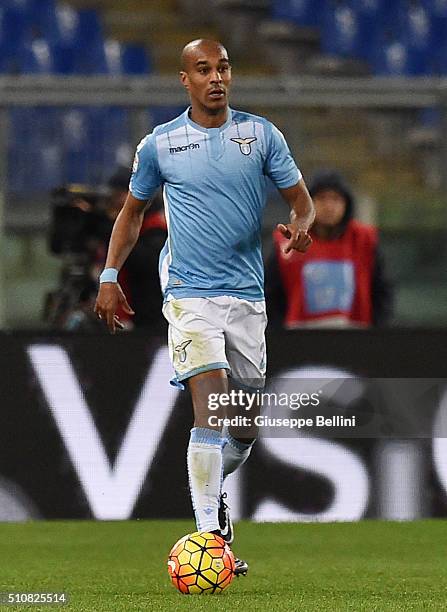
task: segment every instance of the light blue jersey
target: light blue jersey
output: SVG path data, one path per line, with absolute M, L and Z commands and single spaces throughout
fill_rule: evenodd
M 138 146 L 130 186 L 131 193 L 136 199 L 147 200 L 162 185 L 168 226 L 168 239 L 160 255 L 160 279 L 165 298 L 169 295 L 179 298 L 229 295 L 252 301 L 263 300 L 263 268 L 260 231 L 263 211 L 266 201 L 266 176 L 280 189 L 296 185 L 301 176 L 281 132 L 265 118 L 229 109 L 228 119 L 222 127 L 206 129 L 190 120 L 187 109 L 183 114 L 168 123 L 156 127 Z

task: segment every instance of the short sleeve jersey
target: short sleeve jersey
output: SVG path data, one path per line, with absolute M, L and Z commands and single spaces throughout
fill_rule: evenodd
M 283 135 L 271 122 L 262 117 L 229 109 L 228 119 L 221 127 L 208 129 L 192 122 L 188 110 L 168 123 L 158 126 L 142 140 L 137 149 L 129 190 L 136 199 L 147 200 L 162 185 L 168 228 L 168 238 L 160 256 L 159 268 L 161 284 L 165 297 L 209 297 L 229 295 L 252 301 L 263 300 L 263 266 L 261 248 L 261 232 L 262 214 L 266 202 L 267 176 L 279 189 L 294 186 L 302 176 L 292 157 Z

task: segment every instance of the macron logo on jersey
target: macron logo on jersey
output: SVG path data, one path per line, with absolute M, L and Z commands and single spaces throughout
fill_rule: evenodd
M 183 146 L 174 147 L 170 147 L 169 150 L 170 154 L 173 154 L 186 151 L 189 150 L 199 149 L 200 145 L 197 143 L 191 143 L 191 144 Z

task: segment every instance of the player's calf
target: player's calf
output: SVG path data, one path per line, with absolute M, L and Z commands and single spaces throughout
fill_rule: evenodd
M 219 528 L 218 512 L 221 487 L 222 461 L 221 436 L 219 431 L 205 428 L 196 427 L 191 430 L 190 442 L 188 446 L 187 461 L 190 491 L 198 531 L 204 531 L 211 532 Z

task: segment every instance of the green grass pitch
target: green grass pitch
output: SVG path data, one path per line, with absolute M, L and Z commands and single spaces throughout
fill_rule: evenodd
M 166 557 L 171 546 L 180 536 L 195 530 L 191 521 L 144 521 L 123 522 L 36 522 L 0 525 L 0 591 L 45 592 L 67 591 L 71 602 L 63 606 L 45 605 L 4 606 L 3 610 L 73 610 L 77 612 L 108 612 L 197 610 L 242 612 L 347 611 L 447 611 L 447 569 L 446 522 L 440 520 L 400 523 L 368 521 L 352 524 L 258 524 L 242 522 L 237 525 L 235 553 L 250 562 L 249 576 L 236 579 L 223 594 L 215 596 L 187 596 L 179 594 L 170 584 L 166 567 Z

